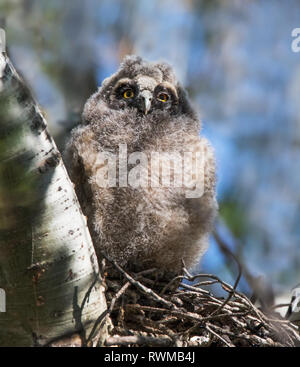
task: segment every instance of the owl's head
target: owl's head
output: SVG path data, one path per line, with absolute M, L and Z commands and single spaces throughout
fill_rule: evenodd
M 157 63 L 146 62 L 142 58 L 135 56 L 127 56 L 122 63 L 118 71 L 103 82 L 98 94 L 101 99 L 105 100 L 109 107 L 116 110 L 132 109 L 136 109 L 137 113 L 144 115 L 159 111 L 163 111 L 172 114 L 192 112 L 184 91 L 177 81 L 174 73 L 169 65 L 163 62 Z

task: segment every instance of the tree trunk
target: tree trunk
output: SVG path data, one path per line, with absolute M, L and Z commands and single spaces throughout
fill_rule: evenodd
M 82 345 L 92 345 L 101 327 L 103 337 L 107 329 L 102 324 L 95 327 L 95 323 L 107 308 L 96 256 L 84 217 L 59 153 L 53 140 L 47 130 L 47 124 L 30 92 L 11 64 L 0 41 L 0 289 L 5 292 L 6 304 L 6 312 L 0 312 L 0 346 L 35 346 L 44 345 L 68 335 L 78 332 Z

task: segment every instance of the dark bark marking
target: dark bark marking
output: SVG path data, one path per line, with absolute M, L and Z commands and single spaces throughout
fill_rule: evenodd
M 42 174 L 48 171 L 49 169 L 54 168 L 60 163 L 61 157 L 60 153 L 58 152 L 54 152 L 50 157 L 43 161 L 41 165 L 39 166 L 38 171 Z

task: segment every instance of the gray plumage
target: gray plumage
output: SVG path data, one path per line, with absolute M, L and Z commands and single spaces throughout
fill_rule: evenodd
M 182 258 L 190 269 L 196 264 L 207 247 L 209 234 L 217 211 L 215 195 L 215 162 L 213 150 L 207 140 L 199 135 L 201 124 L 195 113 L 191 107 L 184 90 L 177 81 L 171 67 L 164 63 L 149 63 L 136 56 L 130 56 L 125 59 L 116 73 L 104 81 L 98 91 L 92 95 L 86 103 L 82 117 L 82 124 L 73 130 L 65 152 L 65 160 L 83 211 L 87 218 L 90 231 L 98 256 L 104 251 L 121 265 L 127 267 L 136 264 L 146 267 L 158 267 L 167 271 L 180 271 Z M 186 198 L 186 187 L 117 187 L 100 187 L 97 178 L 99 163 L 97 157 L 103 151 L 118 153 L 120 144 L 127 144 L 128 154 L 135 152 L 144 152 L 149 157 L 152 152 L 175 152 L 179 153 L 200 151 L 204 160 L 204 194 L 199 198 Z

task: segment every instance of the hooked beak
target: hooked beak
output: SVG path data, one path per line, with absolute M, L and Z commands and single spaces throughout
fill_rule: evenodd
M 145 90 L 140 93 L 141 99 L 140 104 L 140 108 L 145 115 L 148 113 L 151 107 L 152 94 L 150 91 L 146 90 Z

